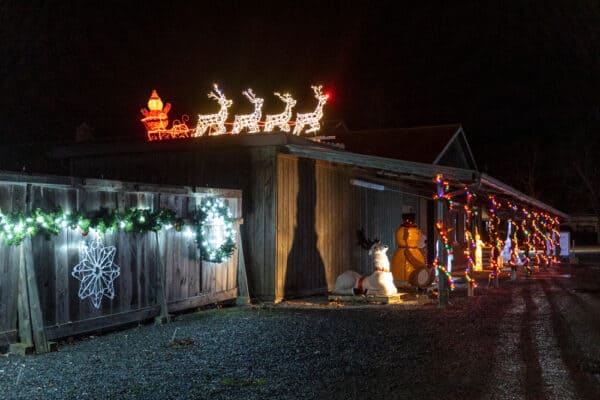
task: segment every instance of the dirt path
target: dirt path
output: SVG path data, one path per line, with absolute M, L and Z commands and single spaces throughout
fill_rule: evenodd
M 499 288 L 488 288 L 483 281 L 474 298 L 467 298 L 464 288 L 453 292 L 450 307 L 441 310 L 434 304 L 419 306 L 391 305 L 356 306 L 331 304 L 323 297 L 312 303 L 308 301 L 269 306 L 216 309 L 180 316 L 172 323 L 160 326 L 147 325 L 90 338 L 80 338 L 71 343 L 61 343 L 58 352 L 30 357 L 0 356 L 0 399 L 171 399 L 224 399 L 241 398 L 250 400 L 345 399 L 359 398 L 388 399 L 598 399 L 600 392 L 600 276 L 600 268 L 581 268 L 536 273 L 532 278 L 521 277 L 515 282 L 503 280 Z M 176 348 L 167 345 L 176 333 L 178 338 L 190 339 L 188 347 Z
M 600 299 L 594 289 L 579 290 L 580 283 L 589 286 L 591 282 L 571 274 L 572 270 L 562 269 L 558 271 L 537 273 L 533 278 L 515 283 L 508 283 L 511 294 L 511 306 L 500 322 L 499 345 L 496 350 L 493 381 L 498 384 L 485 398 L 492 399 L 526 398 L 531 399 L 564 399 L 599 398 L 600 369 L 598 363 L 600 359 Z

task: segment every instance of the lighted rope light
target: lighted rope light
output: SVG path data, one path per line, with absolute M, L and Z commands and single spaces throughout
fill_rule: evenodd
M 101 236 L 97 236 L 92 242 L 90 246 L 84 243 L 80 246 L 80 262 L 74 268 L 72 272 L 72 276 L 80 281 L 80 287 L 78 293 L 80 299 L 90 298 L 94 307 L 99 310 L 103 296 L 113 300 L 115 296 L 114 285 L 114 281 L 120 274 L 120 268 L 113 262 L 116 252 L 116 246 L 104 246 Z
M 220 263 L 225 262 L 233 253 L 236 246 L 235 242 L 236 232 L 233 225 L 234 221 L 228 206 L 225 203 L 223 199 L 210 197 L 203 202 L 199 210 L 197 227 L 198 231 L 196 238 L 198 245 L 202 251 L 202 258 L 206 261 Z

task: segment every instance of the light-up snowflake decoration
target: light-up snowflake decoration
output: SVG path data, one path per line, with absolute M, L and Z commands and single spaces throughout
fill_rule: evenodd
M 74 268 L 72 272 L 72 276 L 81 282 L 78 295 L 81 300 L 90 297 L 95 308 L 100 308 L 102 297 L 105 296 L 112 300 L 115 296 L 114 289 L 114 281 L 120 274 L 120 268 L 113 262 L 116 251 L 116 246 L 104 246 L 101 238 L 98 237 L 92 241 L 90 246 L 83 244 L 80 248 L 80 261 Z

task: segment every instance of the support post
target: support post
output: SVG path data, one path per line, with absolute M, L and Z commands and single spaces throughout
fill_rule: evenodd
M 237 230 L 238 256 L 237 282 L 238 284 L 238 296 L 236 300 L 236 305 L 250 305 L 250 300 L 249 291 L 244 256 L 242 235 L 241 230 L 241 226 L 243 223 L 243 218 L 239 218 L 236 220 Z
M 155 236 L 157 249 L 157 262 L 158 266 L 157 273 L 157 298 L 160 309 L 160 314 L 155 319 L 155 324 L 162 324 L 170 322 L 170 318 L 168 310 L 166 287 L 166 267 L 163 253 L 159 238 L 159 232 L 155 232 Z
M 517 279 L 517 266 L 513 265 L 511 265 L 511 281 L 516 281 Z
M 440 308 L 444 308 L 448 305 L 449 299 L 449 292 L 448 283 L 445 275 L 438 271 L 438 291 L 439 289 L 438 306 Z M 436 231 L 436 235 L 437 239 L 436 241 L 438 248 L 438 253 L 439 261 L 442 265 L 447 266 L 447 255 L 442 240 L 440 233 Z M 437 200 L 437 220 L 443 220 L 444 210 L 444 202 Z
M 473 285 L 469 282 L 467 282 L 467 296 L 469 297 L 473 297 L 474 295 L 474 290 Z

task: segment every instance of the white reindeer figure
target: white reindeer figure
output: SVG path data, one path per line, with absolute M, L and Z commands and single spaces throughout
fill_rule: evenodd
M 208 97 L 216 100 L 221 107 L 218 113 L 205 115 L 200 114 L 194 136 L 196 137 L 204 135 L 207 130 L 209 130 L 208 135 L 220 135 L 226 133 L 225 122 L 228 115 L 228 109 L 233 103 L 233 101 L 226 99 L 225 95 L 219 89 L 217 84 L 213 84 L 214 90 L 208 94 Z M 213 132 L 209 131 L 213 127 L 217 129 Z
M 285 109 L 282 113 L 273 115 L 267 115 L 264 128 L 264 132 L 270 132 L 276 127 L 283 131 L 288 132 L 290 131 L 289 120 L 291 119 L 292 109 L 296 104 L 296 100 L 292 98 L 289 93 L 285 93 L 283 96 L 276 92 L 274 94 L 280 98 L 286 105 Z
M 295 125 L 293 132 L 294 135 L 299 135 L 303 129 L 305 125 L 309 125 L 311 127 L 305 132 L 308 133 L 316 131 L 320 129 L 320 124 L 319 122 L 323 116 L 323 108 L 326 103 L 329 96 L 330 95 L 321 93 L 322 85 L 318 86 L 311 86 L 315 94 L 315 97 L 318 101 L 317 105 L 314 112 L 309 113 L 297 114 Z
M 247 90 L 242 92 L 249 100 L 255 107 L 253 113 L 244 115 L 236 115 L 234 121 L 233 127 L 231 133 L 236 134 L 240 133 L 242 130 L 247 128 L 249 133 L 256 133 L 260 131 L 259 122 L 262 116 L 262 108 L 264 99 L 255 97 L 255 96 L 251 88 Z

